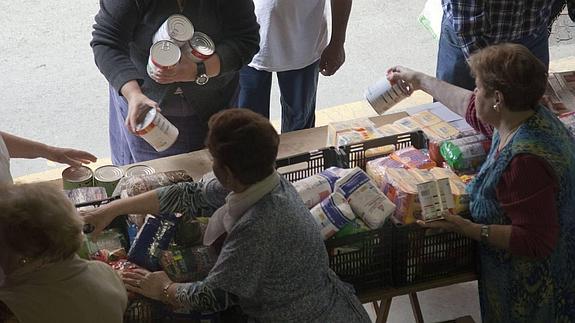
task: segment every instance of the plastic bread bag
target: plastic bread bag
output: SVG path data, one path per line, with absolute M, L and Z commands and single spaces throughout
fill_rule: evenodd
M 336 181 L 347 171 L 343 169 L 334 167 L 331 167 L 319 173 L 293 183 L 294 186 L 307 207 L 310 209 L 315 206 L 330 195 L 333 191 Z
M 388 156 L 386 157 L 378 158 L 367 162 L 366 167 L 366 172 L 378 186 L 383 192 L 385 182 L 384 178 L 387 168 L 404 168 L 403 164 L 397 161 L 392 159 Z
M 156 271 L 160 270 L 160 263 L 159 259 L 162 251 L 167 250 L 174 237 L 176 229 L 176 224 L 181 216 L 178 214 L 166 214 L 157 216 L 148 216 L 144 224 L 138 233 L 128 253 L 128 260 L 138 265 L 151 271 Z
M 356 218 L 350 206 L 343 195 L 337 192 L 332 194 L 326 199 L 319 204 L 312 208 L 311 213 L 314 219 L 319 226 L 322 237 L 326 240 L 330 238 L 338 232 L 338 231 Z
M 217 255 L 214 248 L 201 245 L 192 247 L 183 248 L 173 244 L 168 250 L 162 252 L 160 262 L 162 268 L 170 278 L 172 281 L 180 283 L 198 281 L 204 279 L 208 274 L 214 265 L 217 259 Z
M 364 171 L 358 168 L 354 169 L 336 182 L 336 191 L 341 193 L 347 200 L 351 207 L 355 215 L 361 218 L 369 228 L 376 229 L 382 226 L 386 220 L 395 210 L 395 206 L 377 187 L 377 186 Z
M 183 170 L 172 171 L 127 177 L 121 179 L 113 193 L 112 196 L 119 196 L 124 189 L 128 196 L 134 196 L 160 187 L 167 186 L 180 182 L 189 182 L 194 180 Z
M 402 163 L 408 168 L 429 169 L 436 166 L 435 162 L 434 162 L 427 156 L 419 150 L 413 147 L 409 147 L 396 151 L 391 154 L 391 158 Z

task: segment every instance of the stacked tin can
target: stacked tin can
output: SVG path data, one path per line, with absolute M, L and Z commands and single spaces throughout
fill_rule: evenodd
M 153 44 L 150 49 L 149 59 L 148 60 L 147 71 L 150 76 L 159 68 L 170 68 L 175 66 L 179 61 L 181 57 L 181 52 L 180 47 L 187 43 L 194 36 L 194 28 L 189 19 L 182 15 L 176 14 L 170 16 L 160 27 L 153 36 Z

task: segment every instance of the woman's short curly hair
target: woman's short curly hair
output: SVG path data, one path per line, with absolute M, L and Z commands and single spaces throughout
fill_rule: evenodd
M 544 94 L 547 84 L 547 67 L 525 47 L 522 45 L 510 43 L 503 43 L 484 48 L 470 56 L 469 63 L 472 74 L 480 78 L 483 87 L 490 93 L 496 90 L 500 91 L 504 97 L 506 106 L 513 111 L 520 111 L 534 109 Z
M 239 181 L 245 185 L 250 185 L 262 180 L 275 170 L 275 162 L 278 152 L 279 136 L 269 120 L 258 114 L 247 109 L 232 108 L 222 111 L 212 116 L 209 121 L 209 130 L 206 145 L 211 153 L 219 162 L 228 167 Z
M 80 248 L 82 241 L 82 222 L 74 207 L 62 191 L 47 184 L 24 184 L 20 185 L 0 185 L 0 237 L 10 250 L 19 256 L 34 259 L 40 259 L 50 262 L 55 262 L 69 258 Z

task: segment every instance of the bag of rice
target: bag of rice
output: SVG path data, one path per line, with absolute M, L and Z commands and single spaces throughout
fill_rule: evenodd
M 333 192 L 335 183 L 347 170 L 335 167 L 331 167 L 321 172 L 293 183 L 294 186 L 307 207 L 310 209 L 325 199 Z
M 354 168 L 347 174 L 336 182 L 336 191 L 341 193 L 347 200 L 355 214 L 362 219 L 369 228 L 376 229 L 382 226 L 386 220 L 395 210 L 395 206 L 377 187 L 377 186 L 361 168 Z
M 325 241 L 334 235 L 342 228 L 356 218 L 350 206 L 343 195 L 337 192 L 332 194 L 326 199 L 311 209 L 311 214 L 316 222 L 320 227 L 320 231 Z

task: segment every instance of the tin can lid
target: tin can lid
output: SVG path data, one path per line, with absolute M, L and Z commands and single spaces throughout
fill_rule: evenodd
M 94 176 L 95 180 L 102 182 L 113 182 L 118 180 L 122 178 L 124 174 L 122 169 L 116 166 L 112 165 L 105 165 L 107 166 L 102 166 L 98 168 L 94 171 Z
M 150 49 L 150 58 L 153 64 L 159 67 L 168 67 L 176 65 L 180 59 L 181 53 L 180 49 L 177 44 L 171 41 L 167 40 L 160 40 L 152 45 Z
M 215 45 L 211 38 L 205 34 L 201 32 L 195 32 L 190 42 L 190 47 L 202 54 L 208 56 L 212 55 L 215 50 Z
M 194 28 L 190 20 L 186 17 L 182 15 L 178 14 L 174 14 L 167 18 L 167 31 L 170 37 L 175 40 L 184 42 L 189 40 L 193 37 L 194 33 Z
M 63 170 L 62 175 L 63 180 L 70 182 L 83 182 L 92 178 L 93 174 L 92 170 L 89 168 L 85 166 L 71 166 Z
M 146 113 L 145 117 L 142 121 L 137 124 L 135 128 L 136 132 L 140 132 L 144 129 L 145 129 L 152 123 L 155 118 L 157 113 L 156 109 L 152 108 Z
M 146 165 L 136 165 L 129 167 L 126 171 L 126 175 L 127 177 L 132 176 L 147 175 L 154 174 L 155 172 L 154 168 L 151 167 Z

